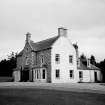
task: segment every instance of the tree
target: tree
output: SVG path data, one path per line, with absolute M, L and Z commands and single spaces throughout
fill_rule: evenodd
M 80 57 L 80 59 L 84 65 L 87 65 L 87 59 L 85 55 L 83 53 Z
M 16 57 L 17 53 L 12 52 L 8 57 L 8 59 L 5 59 L 0 62 L 0 76 L 12 76 L 13 69 L 16 68 Z
M 104 60 L 99 62 L 100 63 L 96 63 L 96 66 L 100 68 L 102 72 L 103 76 L 103 82 L 105 82 L 105 58 Z
M 93 55 L 91 55 L 90 59 L 90 63 L 94 65 L 96 65 L 96 63 L 95 56 Z

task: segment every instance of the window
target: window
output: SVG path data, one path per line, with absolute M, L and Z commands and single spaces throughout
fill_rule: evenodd
M 44 62 L 44 57 L 45 56 L 41 55 L 41 64 L 45 63 Z
M 56 54 L 55 59 L 55 60 L 58 64 L 60 61 L 60 55 L 58 54 Z
M 73 56 L 71 54 L 69 57 L 69 63 L 73 63 Z
M 60 70 L 58 69 L 56 69 L 56 78 L 60 78 Z
M 81 71 L 79 71 L 79 78 L 83 78 L 83 72 Z
M 74 71 L 72 70 L 68 71 L 70 72 L 70 78 L 74 78 Z
M 28 65 L 31 63 L 30 58 L 26 57 L 26 61 L 25 64 Z
M 45 79 L 45 69 L 43 69 L 42 72 L 42 79 Z

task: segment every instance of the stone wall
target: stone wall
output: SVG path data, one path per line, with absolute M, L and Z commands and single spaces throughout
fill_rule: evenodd
M 44 50 L 35 52 L 34 55 L 36 55 L 32 58 L 34 58 L 34 64 L 33 62 L 34 65 L 32 66 L 36 66 L 37 64 L 37 67 L 41 67 L 45 66 L 45 67 L 47 71 L 47 82 L 51 82 L 51 49 L 46 49 Z M 41 63 L 41 58 L 43 55 L 44 61 L 42 65 Z

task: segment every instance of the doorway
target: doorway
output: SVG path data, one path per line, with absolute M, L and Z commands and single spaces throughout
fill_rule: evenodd
M 29 81 L 29 70 L 24 70 L 22 71 L 21 72 L 21 80 L 22 82 L 26 82 Z
M 95 82 L 97 82 L 97 72 L 94 72 L 94 77 L 95 75 L 94 79 L 95 77 Z

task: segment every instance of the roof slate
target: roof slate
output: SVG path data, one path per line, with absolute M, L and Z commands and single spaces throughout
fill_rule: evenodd
M 78 69 L 81 70 L 100 70 L 100 68 L 99 68 L 94 65 L 90 64 L 90 67 L 88 67 L 85 65 L 80 61 L 80 66 L 76 68 Z
M 58 36 L 53 37 L 42 41 L 40 41 L 35 43 L 33 42 L 30 43 L 34 51 L 38 51 L 43 50 L 48 48 L 52 48 L 51 47 L 55 41 L 60 37 Z

